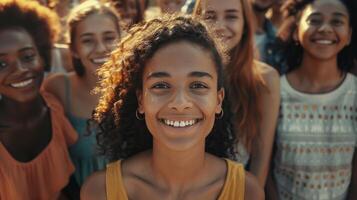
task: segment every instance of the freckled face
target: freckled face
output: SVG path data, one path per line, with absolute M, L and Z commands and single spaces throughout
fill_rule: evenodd
M 119 39 L 119 31 L 112 18 L 105 14 L 92 14 L 77 24 L 74 38 L 70 39 L 74 42 L 72 50 L 73 50 L 73 54 L 76 58 L 80 59 L 86 70 L 93 74 L 94 74 L 97 69 L 108 60 L 109 54 L 114 48 L 117 40 Z
M 23 29 L 17 29 L 5 29 L 0 31 L 0 93 L 3 97 L 19 102 L 27 102 L 32 100 L 37 97 L 43 79 L 44 71 L 44 65 L 36 46 L 30 34 Z
M 295 39 L 299 41 L 304 50 L 304 55 L 313 57 L 319 59 L 336 59 L 338 54 L 344 47 L 350 43 L 351 37 L 351 30 L 349 24 L 349 14 L 346 7 L 338 0 L 316 0 L 311 5 L 307 6 L 303 12 L 300 20 L 298 24 L 298 28 L 294 35 Z
M 202 0 L 201 5 L 202 12 L 202 16 L 205 21 L 211 29 L 221 40 L 228 50 L 230 50 L 237 46 L 241 40 L 243 34 L 244 24 L 244 19 L 241 1 L 239 0 L 223 0 L 225 1 L 217 0 Z
M 221 112 L 221 103 L 224 97 L 224 93 L 223 89 L 217 91 L 217 74 L 215 65 L 209 52 L 196 45 L 185 41 L 181 41 L 167 45 L 159 49 L 147 63 L 143 73 L 143 90 L 138 92 L 139 111 L 145 114 L 145 120 L 148 128 L 154 139 L 154 145 L 163 145 L 173 150 L 186 150 L 198 145 L 204 145 L 206 136 L 209 134 L 213 127 L 215 119 L 215 115 Z

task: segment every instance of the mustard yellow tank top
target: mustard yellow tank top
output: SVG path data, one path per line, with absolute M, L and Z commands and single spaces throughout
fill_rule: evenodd
M 245 173 L 243 165 L 227 159 L 226 160 L 228 168 L 226 179 L 222 190 L 218 200 L 244 200 L 245 182 Z M 123 183 L 121 172 L 121 160 L 114 162 L 107 165 L 106 174 L 106 186 L 107 200 L 129 200 Z

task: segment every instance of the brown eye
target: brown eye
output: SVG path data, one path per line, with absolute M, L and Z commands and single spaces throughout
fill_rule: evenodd
M 192 89 L 208 89 L 208 86 L 205 84 L 201 82 L 195 82 L 191 84 L 190 87 Z
M 168 84 L 164 82 L 160 82 L 155 84 L 150 88 L 155 89 L 169 89 L 170 88 L 169 84 Z
M 7 67 L 9 65 L 4 61 L 0 61 L 0 70 L 1 70 Z
M 23 61 L 28 62 L 32 62 L 35 58 L 36 55 L 34 54 L 27 54 L 29 55 L 24 55 L 23 60 Z

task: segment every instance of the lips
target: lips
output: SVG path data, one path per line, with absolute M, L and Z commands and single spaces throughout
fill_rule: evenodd
M 198 119 L 182 120 L 174 120 L 164 119 L 160 119 L 161 122 L 166 125 L 171 127 L 178 128 L 183 128 L 192 126 L 196 124 L 203 119 Z
M 10 84 L 12 86 L 10 87 L 19 88 L 23 88 L 29 86 L 32 82 L 33 84 L 34 79 L 32 78 L 30 79 L 28 79 L 23 81 Z
M 323 39 L 316 39 L 312 41 L 315 42 L 313 43 L 324 45 L 331 45 L 336 43 L 336 41 L 335 40 Z

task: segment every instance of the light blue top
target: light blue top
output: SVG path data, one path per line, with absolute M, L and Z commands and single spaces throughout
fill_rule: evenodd
M 67 117 L 74 128 L 78 134 L 78 139 L 76 143 L 69 148 L 69 150 L 72 161 L 76 168 L 74 174 L 75 179 L 79 187 L 83 184 L 86 178 L 93 173 L 102 169 L 104 169 L 108 161 L 104 157 L 98 155 L 96 139 L 96 132 L 95 128 L 88 131 L 87 128 L 88 121 L 89 119 L 77 117 L 71 114 L 70 110 L 71 106 L 70 98 L 71 94 L 70 81 L 67 76 L 66 85 L 66 113 Z

